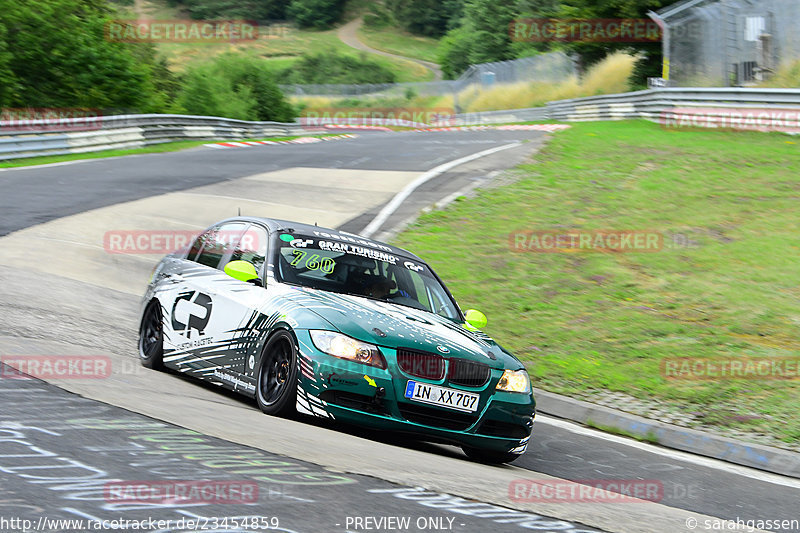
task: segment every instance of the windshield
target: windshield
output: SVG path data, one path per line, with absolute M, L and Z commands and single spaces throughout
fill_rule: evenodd
M 393 254 L 390 247 L 364 241 L 354 244 L 313 236 L 295 234 L 291 236 L 284 234 L 278 240 L 276 256 L 277 274 L 280 281 L 327 291 L 360 296 L 385 301 L 434 313 L 450 319 L 459 320 L 460 316 L 458 309 L 447 291 L 424 263 Z

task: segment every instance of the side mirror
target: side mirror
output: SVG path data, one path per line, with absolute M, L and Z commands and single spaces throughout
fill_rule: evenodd
M 470 329 L 478 330 L 484 328 L 488 322 L 487 318 L 484 313 L 474 309 L 470 309 L 466 311 L 465 316 L 466 321 L 465 328 Z
M 226 264 L 224 268 L 224 272 L 235 279 L 245 282 L 251 282 L 260 286 L 261 285 L 259 277 L 254 265 L 249 262 L 241 260 L 233 261 Z

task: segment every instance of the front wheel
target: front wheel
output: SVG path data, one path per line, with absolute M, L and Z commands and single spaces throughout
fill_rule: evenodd
M 467 456 L 474 461 L 489 464 L 498 464 L 509 463 L 521 456 L 519 454 L 474 448 L 463 446 L 462 449 Z
M 163 331 L 160 305 L 157 301 L 153 301 L 146 308 L 141 321 L 139 335 L 139 351 L 140 361 L 142 365 L 148 368 L 159 370 L 163 368 Z
M 280 331 L 271 337 L 267 343 L 262 354 L 258 373 L 256 397 L 259 408 L 266 414 L 280 416 L 287 416 L 295 412 L 297 386 L 297 360 L 294 339 L 288 331 Z

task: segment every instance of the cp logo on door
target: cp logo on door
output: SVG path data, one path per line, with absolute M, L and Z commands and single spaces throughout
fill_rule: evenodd
M 196 330 L 198 335 L 202 335 L 209 321 L 212 308 L 212 299 L 206 294 L 193 291 L 189 291 L 180 294 L 176 299 L 172 308 L 171 319 L 173 330 L 190 338 L 192 329 Z

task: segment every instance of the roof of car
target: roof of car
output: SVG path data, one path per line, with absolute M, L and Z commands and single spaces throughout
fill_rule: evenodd
M 388 248 L 386 251 L 412 259 L 423 262 L 423 260 L 414 254 L 404 249 L 379 241 L 348 232 L 331 228 L 291 221 L 262 217 L 238 216 L 227 220 L 229 221 L 238 220 L 258 222 L 266 226 L 272 232 L 283 230 L 307 235 L 326 234 L 320 236 L 325 237 L 332 236 L 340 240 L 351 241 L 355 239 L 380 245 L 381 248 Z

